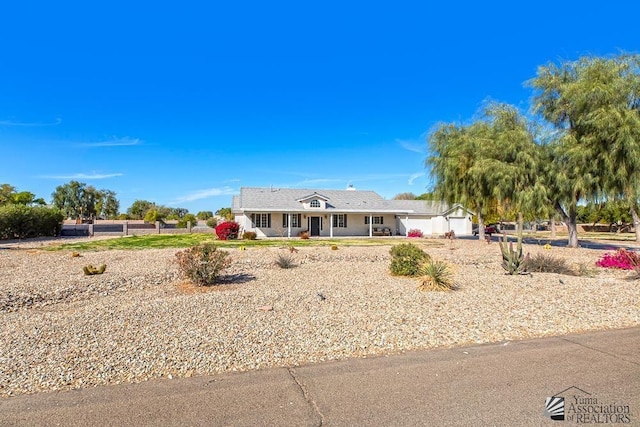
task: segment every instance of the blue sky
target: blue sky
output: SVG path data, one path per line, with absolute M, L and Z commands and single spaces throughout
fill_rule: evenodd
M 49 200 L 54 188 L 73 179 L 116 192 L 124 212 L 136 198 L 196 211 L 226 207 L 242 185 L 341 189 L 352 183 L 358 189 L 373 190 L 388 198 L 402 192 L 426 192 L 431 184 L 425 170 L 426 136 L 439 122 L 468 121 L 489 98 L 527 109 L 532 92 L 523 82 L 535 76 L 537 67 L 553 61 L 576 59 L 580 56 L 638 52 L 640 40 L 636 22 L 640 7 L 636 1 L 601 3 L 536 1 L 523 6 L 513 2 L 357 2 L 199 2 L 32 2 L 28 0 L 4 4 L 0 20 L 1 57 L 0 78 L 0 181 Z

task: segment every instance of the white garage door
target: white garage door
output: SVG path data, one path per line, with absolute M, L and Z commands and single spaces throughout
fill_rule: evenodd
M 454 231 L 456 235 L 463 235 L 468 234 L 467 225 L 468 221 L 469 222 L 467 218 L 449 218 L 450 228 L 450 230 Z

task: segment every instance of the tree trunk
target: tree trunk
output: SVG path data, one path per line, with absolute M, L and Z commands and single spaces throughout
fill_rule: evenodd
M 577 212 L 575 206 L 570 206 L 568 212 L 565 212 L 561 205 L 558 203 L 556 203 L 556 208 L 557 212 L 561 215 L 568 228 L 569 235 L 568 242 L 568 247 L 573 248 L 577 248 L 579 245 L 578 239 L 577 224 Z
M 557 237 L 557 233 L 555 217 L 552 216 L 550 219 L 550 225 L 551 233 L 550 237 L 553 239 L 555 239 Z
M 640 217 L 637 210 L 635 205 L 633 203 L 630 209 L 630 212 L 632 216 L 634 228 L 635 230 L 636 242 L 640 242 Z
M 485 230 L 484 222 L 484 218 L 482 214 L 480 208 L 478 211 L 478 232 L 479 240 L 481 241 L 485 240 L 485 235 L 484 228 Z

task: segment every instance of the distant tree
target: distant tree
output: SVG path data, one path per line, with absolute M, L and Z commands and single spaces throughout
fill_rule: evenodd
M 120 203 L 116 197 L 116 193 L 110 190 L 103 190 L 105 189 L 99 191 L 99 201 L 97 205 L 97 211 L 99 215 L 105 218 L 112 219 L 116 218 L 119 214 Z
M 57 187 L 52 195 L 52 199 L 53 205 L 62 211 L 67 218 L 94 218 L 97 214 L 96 205 L 100 197 L 99 192 L 93 187 L 77 181 L 71 181 L 68 183 Z
M 437 197 L 434 193 L 430 192 L 425 192 L 427 193 L 423 193 L 420 195 L 415 197 L 416 200 L 433 200 L 437 199 Z
M 190 222 L 192 227 L 197 226 L 198 224 L 198 220 L 195 215 L 189 213 L 185 215 L 184 216 L 184 217 L 180 219 L 176 225 L 179 228 L 185 228 L 187 227 L 187 223 Z
M 8 184 L 2 184 L 0 187 L 0 206 L 10 204 L 14 204 L 30 206 L 41 205 L 47 205 L 43 198 L 36 198 L 34 194 L 28 191 L 17 192 L 16 188 Z
M 171 208 L 171 212 L 170 213 L 171 215 L 175 215 L 180 219 L 184 217 L 185 217 L 185 215 L 189 214 L 189 210 L 185 208 L 181 208 L 177 207 L 179 208 Z
M 127 210 L 127 214 L 130 219 L 143 219 L 149 210 L 154 209 L 158 209 L 155 203 L 145 200 L 135 200 L 131 206 Z
M 230 207 L 225 207 L 227 208 L 222 208 L 217 210 L 215 213 L 216 215 L 224 218 L 229 221 L 233 220 L 235 216 L 233 214 Z
M 213 217 L 213 215 L 214 215 L 212 211 L 201 211 L 197 213 L 196 217 L 201 220 L 208 220 L 208 219 Z
M 146 212 L 146 213 L 144 217 L 144 221 L 148 223 L 154 223 L 158 221 L 163 222 L 166 218 L 166 217 L 163 211 L 153 208 Z
M 16 191 L 15 187 L 5 183 L 0 185 L 0 206 L 7 204 L 7 203 L 11 203 L 13 195 L 14 195 Z
M 414 193 L 410 192 L 403 192 L 405 193 L 400 193 L 395 195 L 393 198 L 393 200 L 413 200 L 417 199 L 416 195 Z

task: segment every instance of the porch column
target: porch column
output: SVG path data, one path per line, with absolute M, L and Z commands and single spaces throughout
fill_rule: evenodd
M 330 216 L 330 237 L 333 238 L 333 213 L 331 213 Z
M 373 223 L 372 218 L 372 214 L 370 214 L 369 217 L 369 237 L 373 237 L 372 232 L 373 226 L 372 228 Z
M 288 238 L 291 238 L 291 213 L 288 213 Z
M 405 237 L 408 237 L 409 231 L 409 219 L 408 214 L 405 218 L 406 223 L 405 228 Z

